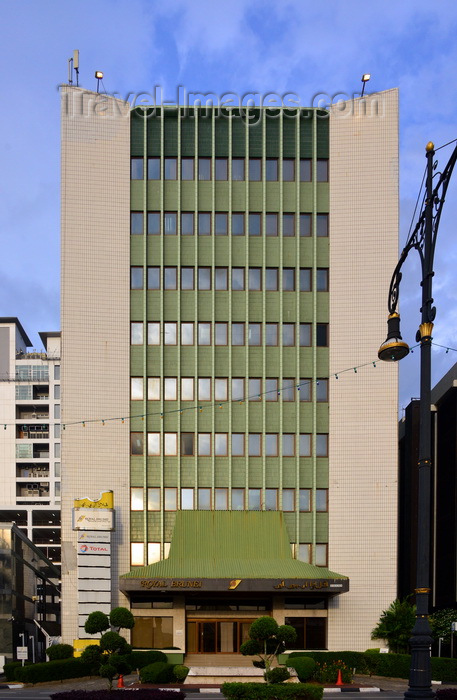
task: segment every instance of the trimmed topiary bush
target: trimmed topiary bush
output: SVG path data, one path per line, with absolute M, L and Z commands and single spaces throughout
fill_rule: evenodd
M 432 679 L 438 681 L 438 680 L 446 682 L 453 682 L 457 681 L 457 659 L 441 657 L 431 657 Z
M 16 680 L 16 671 L 22 667 L 22 661 L 13 661 L 4 664 L 4 673 L 7 681 L 12 681 Z M 26 662 L 26 664 L 30 664 L 30 662 Z
M 84 677 L 90 675 L 90 670 L 78 657 L 69 659 L 59 660 L 25 666 L 16 670 L 16 680 L 33 684 L 46 681 L 61 680 Z
M 265 673 L 265 680 L 269 683 L 275 684 L 282 683 L 290 678 L 290 672 L 284 667 L 278 666 L 271 669 Z
M 187 666 L 178 664 L 174 666 L 173 671 L 174 676 L 178 682 L 184 682 L 188 674 L 190 669 Z
M 131 629 L 134 627 L 135 621 L 134 617 L 130 610 L 124 607 L 118 607 L 111 610 L 109 617 L 110 623 L 112 627 L 118 628 Z
M 225 698 L 232 700 L 298 700 L 322 700 L 323 694 L 323 688 L 309 684 L 293 683 L 295 684 L 273 684 L 251 683 L 224 683 L 221 687 L 221 691 Z
M 46 649 L 46 654 L 50 661 L 71 658 L 73 657 L 74 651 L 73 646 L 68 644 L 56 644 L 51 646 Z
M 130 665 L 132 669 L 140 669 L 148 665 L 152 664 L 156 662 L 163 662 L 167 663 L 168 660 L 166 654 L 158 650 L 142 651 L 137 651 L 133 650 L 130 654 L 126 655 L 126 659 Z
M 144 667 L 140 671 L 140 681 L 143 683 L 168 683 L 174 680 L 173 670 L 174 665 L 163 662 L 156 662 Z
M 313 658 L 309 657 L 296 657 L 298 658 L 288 659 L 287 666 L 294 669 L 296 672 L 300 682 L 305 682 L 311 678 L 314 672 L 316 665 L 316 663 Z
M 316 663 L 327 663 L 335 661 L 341 661 L 347 665 L 350 669 L 355 669 L 357 673 L 364 674 L 368 673 L 368 668 L 366 662 L 365 653 L 361 652 L 347 651 L 298 651 L 289 653 L 289 660 L 294 658 L 303 657 L 310 657 L 314 659 Z

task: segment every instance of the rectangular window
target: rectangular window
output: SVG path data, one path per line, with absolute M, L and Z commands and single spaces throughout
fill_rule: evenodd
M 265 491 L 265 510 L 269 511 L 273 511 L 277 510 L 278 492 L 277 488 L 266 488 Z
M 231 438 L 231 444 L 232 456 L 244 456 L 245 452 L 245 442 L 244 437 L 245 439 L 244 433 L 232 433 Z
M 143 385 L 143 377 L 131 377 L 131 400 L 143 400 L 144 396 Z
M 214 433 L 214 448 L 216 456 L 227 456 L 228 452 L 228 437 L 227 433 Z
M 329 233 L 328 214 L 317 214 L 316 219 L 316 237 L 328 237 Z
M 322 323 L 316 323 L 316 347 L 328 347 L 328 324 Z
M 232 401 L 244 401 L 244 378 L 232 378 L 231 383 Z
M 261 291 L 261 272 L 262 272 L 261 268 L 249 268 L 248 273 L 248 285 L 249 291 Z
M 132 542 L 131 545 L 131 566 L 144 566 L 144 544 L 140 543 Z
M 295 215 L 291 213 L 283 213 L 283 237 L 295 237 Z
M 262 166 L 262 162 L 260 158 L 249 158 L 249 181 L 260 181 L 261 179 Z
M 131 268 L 131 290 L 143 290 L 143 267 L 136 266 Z
M 164 381 L 164 400 L 177 401 L 177 377 L 165 377 L 163 381 Z
M 268 346 L 278 346 L 278 323 L 265 323 L 265 344 Z
M 147 507 L 148 511 L 159 511 L 160 509 L 161 498 L 160 495 L 160 488 L 154 488 L 147 488 Z
M 311 508 L 311 493 L 310 489 L 299 489 L 299 508 L 300 512 L 309 512 Z
M 231 492 L 231 506 L 232 510 L 244 510 L 244 497 L 245 493 L 244 489 L 240 488 L 233 488 Z
M 156 290 L 160 289 L 160 267 L 147 267 L 147 286 L 148 290 Z
M 300 268 L 300 291 L 304 292 L 308 292 L 312 290 L 311 279 L 311 268 Z
M 282 383 L 281 393 L 282 395 L 283 401 L 295 401 L 295 386 L 296 386 L 294 378 L 283 378 Z
M 327 512 L 328 508 L 328 489 L 316 489 L 315 496 L 316 501 L 315 504 L 315 508 L 317 512 Z
M 164 267 L 164 290 L 177 290 L 177 267 Z
M 131 447 L 130 451 L 131 455 L 143 455 L 143 433 L 137 432 L 132 432 L 130 435 L 130 447 Z
M 55 424 L 54 427 L 54 438 L 59 439 L 61 436 L 61 428 L 60 424 Z
M 245 272 L 244 268 L 240 268 L 234 267 L 232 269 L 232 273 L 231 277 L 232 281 L 232 291 L 240 291 L 244 290 L 245 286 Z
M 194 324 L 191 322 L 182 322 L 181 325 L 181 345 L 194 345 Z
M 211 488 L 198 488 L 198 510 L 211 510 Z
M 200 291 L 205 290 L 211 290 L 211 267 L 198 267 L 198 288 Z
M 198 456 L 211 456 L 211 433 L 198 433 Z
M 237 181 L 245 181 L 245 158 L 232 158 L 232 180 Z
M 249 236 L 261 236 L 261 213 L 250 213 L 248 218 L 249 226 Z
M 177 456 L 177 433 L 164 433 L 164 454 L 167 456 Z
M 261 510 L 261 489 L 250 488 L 248 491 L 248 509 L 256 511 Z
M 198 380 L 198 401 L 211 401 L 211 378 L 203 378 L 199 377 Z
M 278 159 L 266 159 L 266 181 L 278 181 Z
M 148 400 L 156 401 L 160 400 L 160 377 L 148 377 Z
M 251 433 L 248 437 L 248 452 L 249 456 L 253 457 L 257 456 L 261 456 L 261 434 L 257 433 Z
M 251 346 L 261 346 L 261 323 L 248 323 L 248 344 Z
M 206 322 L 198 322 L 198 345 L 204 345 L 208 346 L 211 345 L 211 324 Z
M 283 457 L 291 457 L 295 456 L 295 434 L 282 434 L 282 453 Z
M 181 290 L 194 290 L 194 267 L 181 267 Z
M 283 272 L 282 276 L 283 284 L 282 282 L 283 291 L 295 291 L 295 268 L 283 268 Z
M 265 455 L 268 456 L 274 456 L 274 457 L 278 456 L 278 434 L 265 434 Z
M 268 291 L 278 291 L 278 268 L 266 268 L 265 273 L 265 289 Z
M 242 213 L 232 213 L 232 236 L 241 236 L 245 235 L 245 215 Z
M 282 489 L 282 510 L 287 512 L 291 512 L 295 510 L 295 489 Z
M 306 402 L 311 401 L 311 380 L 308 378 L 301 378 L 300 381 L 298 389 L 300 396 L 300 401 Z
M 295 159 L 283 159 L 282 167 L 283 181 L 287 181 L 291 182 L 295 180 Z
M 315 566 L 327 566 L 327 562 L 328 554 L 327 552 L 328 548 L 328 544 L 315 544 Z
M 156 157 L 148 157 L 148 180 L 160 180 L 160 158 Z
M 228 217 L 227 213 L 219 213 L 221 212 L 215 214 L 215 235 L 227 235 L 228 231 Z
M 181 510 L 193 510 L 194 506 L 194 488 L 181 488 Z
M 304 214 L 300 214 L 300 237 L 310 237 L 312 230 L 312 219 L 311 214 L 306 213 Z
M 147 549 L 148 556 L 147 557 L 147 563 L 150 564 L 160 561 L 160 543 L 148 542 Z
M 143 338 L 143 322 L 131 322 L 131 345 L 142 345 L 144 341 Z
M 316 272 L 316 290 L 326 292 L 329 290 L 329 272 L 328 268 L 318 268 Z
M 295 323 L 282 323 L 282 342 L 283 346 L 295 346 Z
M 245 323 L 232 323 L 232 346 L 244 346 L 245 342 Z
M 181 401 L 194 401 L 194 377 L 181 377 Z
M 177 322 L 164 322 L 164 345 L 177 345 Z
M 228 158 L 215 158 L 215 180 L 228 180 Z
M 316 383 L 316 401 L 321 402 L 328 402 L 328 379 L 324 378 L 319 378 Z
M 181 433 L 181 456 L 194 456 L 194 433 Z
M 214 378 L 214 396 L 216 401 L 228 401 L 228 378 Z
M 261 397 L 261 378 L 248 378 L 248 401 L 260 401 Z
M 307 347 L 311 346 L 311 324 L 307 323 L 300 323 L 300 347 Z
M 300 182 L 311 182 L 311 165 L 312 163 L 311 159 L 300 159 Z
M 228 324 L 224 322 L 225 323 L 215 323 L 214 334 L 214 339 L 215 345 L 228 345 Z
M 131 180 L 143 180 L 143 157 L 131 157 Z
M 143 488 L 131 488 L 131 500 L 130 507 L 132 511 L 143 511 L 144 507 L 143 502 Z
M 297 559 L 306 563 L 311 563 L 311 544 L 297 544 L 296 547 L 296 557 Z
M 215 510 L 228 510 L 228 488 L 215 488 Z
M 311 456 L 311 434 L 300 434 L 299 445 L 299 457 L 307 457 Z
M 328 182 L 329 178 L 328 175 L 328 159 L 317 159 L 316 176 L 317 182 Z
M 211 158 L 200 157 L 198 160 L 198 179 L 201 181 L 207 181 L 211 180 Z
M 143 234 L 143 212 L 136 212 L 132 211 L 130 215 L 130 231 L 132 235 L 139 235 Z
M 60 365 L 54 365 L 54 380 L 60 380 Z
M 177 488 L 164 488 L 164 511 L 177 511 Z
M 278 217 L 277 213 L 267 213 L 265 219 L 265 232 L 266 236 L 278 236 Z
M 54 419 L 59 420 L 60 420 L 61 416 L 61 410 L 60 404 L 55 404 L 54 407 Z
M 177 235 L 177 216 L 176 212 L 164 212 L 164 235 Z
M 214 285 L 216 290 L 220 291 L 224 291 L 228 289 L 228 268 L 224 267 L 215 268 L 214 277 Z
M 160 235 L 161 231 L 160 220 L 160 212 L 148 212 L 147 225 L 147 231 L 148 235 Z
M 168 157 L 164 159 L 164 176 L 165 180 L 177 180 L 177 159 Z
M 194 212 L 181 212 L 181 235 L 194 235 Z
M 266 378 L 265 381 L 265 401 L 277 401 L 278 397 L 278 380 L 275 378 Z
M 148 456 L 159 456 L 161 452 L 160 447 L 160 433 L 156 432 L 148 433 Z
M 181 158 L 181 179 L 186 181 L 190 180 L 194 180 L 194 158 Z
M 207 212 L 198 212 L 198 235 L 211 235 L 211 214 Z
M 328 457 L 328 434 L 316 434 L 316 457 Z

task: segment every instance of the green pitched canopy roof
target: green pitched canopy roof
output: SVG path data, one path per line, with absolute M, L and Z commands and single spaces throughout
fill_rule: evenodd
M 168 559 L 143 567 L 136 567 L 120 578 L 190 578 L 213 579 L 229 578 L 252 579 L 347 579 L 347 577 L 331 571 L 324 567 L 318 567 L 293 559 L 283 512 L 223 511 L 177 511 L 176 518 Z

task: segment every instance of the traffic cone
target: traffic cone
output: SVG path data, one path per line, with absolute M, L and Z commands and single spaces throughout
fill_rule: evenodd
M 339 668 L 338 672 L 336 684 L 338 686 L 342 686 L 343 684 L 341 671 Z
M 123 677 L 122 673 L 121 675 L 120 673 L 117 685 L 117 688 L 125 688 Z

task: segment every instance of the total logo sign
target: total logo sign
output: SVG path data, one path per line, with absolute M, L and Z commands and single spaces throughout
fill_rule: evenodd
M 98 544 L 78 543 L 78 554 L 110 554 L 110 544 L 104 544 L 100 543 Z

